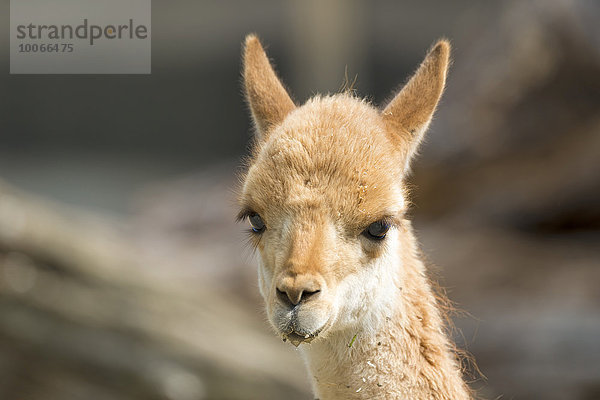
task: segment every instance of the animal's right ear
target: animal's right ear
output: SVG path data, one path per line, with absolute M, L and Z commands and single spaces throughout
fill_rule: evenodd
M 259 138 L 265 137 L 269 130 L 280 123 L 296 106 L 278 78 L 270 63 L 258 38 L 251 34 L 246 37 L 243 55 L 243 75 L 245 92 L 256 127 Z

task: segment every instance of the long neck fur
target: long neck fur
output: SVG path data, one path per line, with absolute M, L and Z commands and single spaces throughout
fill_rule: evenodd
M 405 221 L 398 238 L 400 244 L 398 257 L 393 258 L 398 265 L 389 266 L 396 271 L 396 297 L 386 309 L 377 311 L 386 314 L 369 320 L 379 321 L 376 327 L 359 325 L 355 328 L 335 333 L 310 345 L 303 345 L 303 355 L 307 364 L 316 396 L 321 400 L 342 399 L 431 399 L 457 400 L 470 399 L 469 392 L 461 377 L 461 372 L 450 343 L 444 332 L 444 324 L 419 254 L 418 248 L 409 222 Z

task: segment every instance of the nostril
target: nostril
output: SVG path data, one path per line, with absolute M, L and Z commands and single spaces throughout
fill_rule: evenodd
M 320 292 L 322 290 L 296 290 L 292 289 L 286 290 L 281 290 L 280 288 L 276 288 L 276 294 L 278 298 L 282 303 L 290 305 L 296 305 L 302 302 L 307 300 Z
M 319 290 L 310 291 L 304 290 L 301 296 L 301 301 L 306 300 L 311 297 L 319 293 L 321 291 Z
M 291 302 L 286 292 L 281 290 L 278 288 L 276 288 L 276 293 L 279 300 L 286 304 Z

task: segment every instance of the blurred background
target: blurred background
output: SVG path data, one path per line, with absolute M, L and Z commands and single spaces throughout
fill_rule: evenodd
M 315 93 L 338 92 L 347 75 L 359 94 L 381 106 L 418 65 L 431 44 L 441 36 L 453 41 L 453 62 L 446 92 L 411 178 L 414 223 L 433 272 L 456 305 L 454 339 L 475 358 L 483 377 L 469 367 L 468 380 L 483 399 L 600 399 L 600 3 L 592 0 L 498 1 L 395 1 L 389 0 L 203 1 L 154 1 L 152 11 L 152 75 L 8 75 L 8 35 L 0 37 L 0 268 L 0 398 L 36 400 L 81 399 L 312 399 L 298 352 L 278 340 L 268 329 L 257 288 L 254 254 L 244 245 L 243 227 L 234 223 L 236 174 L 252 133 L 241 91 L 239 54 L 244 35 L 258 32 L 283 79 L 299 104 Z M 0 2 L 0 24 L 8 32 L 9 1 Z

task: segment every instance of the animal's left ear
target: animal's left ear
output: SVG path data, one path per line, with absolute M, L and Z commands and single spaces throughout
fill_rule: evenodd
M 406 170 L 425 133 L 444 89 L 449 62 L 450 44 L 445 40 L 439 40 L 430 51 L 416 72 L 402 89 L 385 108 L 382 112 L 383 117 L 388 127 L 399 139 L 405 153 Z

